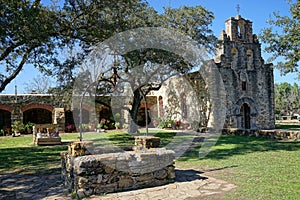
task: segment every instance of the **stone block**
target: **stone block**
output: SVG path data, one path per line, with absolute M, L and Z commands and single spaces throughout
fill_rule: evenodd
M 119 176 L 118 187 L 119 188 L 123 189 L 127 189 L 132 188 L 132 187 L 134 184 L 134 182 L 132 178 L 128 176 Z
M 154 186 L 170 182 L 175 177 L 174 168 L 174 152 L 166 149 L 148 149 L 141 151 L 133 151 L 118 153 L 111 153 L 96 155 L 90 155 L 74 157 L 70 157 L 75 159 L 66 159 L 65 164 L 70 166 L 70 170 L 63 173 L 65 173 L 64 177 L 66 185 L 71 191 L 75 191 L 80 199 L 94 194 L 100 194 L 125 190 L 130 189 Z

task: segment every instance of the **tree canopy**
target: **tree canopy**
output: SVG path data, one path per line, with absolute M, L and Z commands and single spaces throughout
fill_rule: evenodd
M 274 12 L 274 18 L 269 20 L 268 23 L 270 27 L 263 29 L 261 36 L 262 41 L 267 44 L 266 49 L 265 47 L 265 51 L 272 54 L 271 60 L 275 60 L 276 58 L 281 57 L 283 61 L 279 61 L 276 67 L 280 70 L 282 74 L 293 73 L 291 72 L 296 72 L 300 75 L 299 69 L 300 51 L 300 26 L 299 22 L 300 18 L 300 1 L 296 0 L 295 2 L 289 1 L 290 9 L 290 16 L 282 16 L 278 13 Z
M 111 10 L 116 6 L 124 7 L 124 5 L 118 4 L 110 7 L 108 15 L 102 7 L 101 16 L 93 17 L 90 16 L 91 10 L 96 9 L 95 14 L 99 15 L 98 3 L 91 1 L 88 4 L 80 2 L 80 11 L 85 10 L 90 11 L 80 15 L 84 18 L 85 27 L 100 26 L 97 28 L 93 28 L 89 31 L 83 30 L 79 35 L 78 33 L 81 29 L 76 28 L 74 32 L 73 42 L 78 43 L 81 48 L 79 51 L 82 56 L 80 60 L 88 54 L 93 46 L 116 34 L 127 30 L 131 30 L 141 27 L 158 27 L 172 29 L 191 39 L 195 40 L 197 44 L 212 51 L 216 41 L 216 37 L 212 33 L 210 26 L 214 15 L 201 6 L 191 7 L 184 7 L 173 9 L 167 8 L 163 14 L 159 14 L 150 7 L 147 3 L 138 1 L 132 1 L 122 13 L 111 15 Z M 153 72 L 157 72 L 158 68 L 153 67 L 153 71 L 145 69 L 145 67 L 149 69 L 157 63 L 167 66 L 181 74 L 188 72 L 194 66 L 182 57 L 173 52 L 169 52 L 165 50 L 141 45 L 129 52 L 113 52 L 113 46 L 111 49 L 111 54 L 118 53 L 118 61 L 112 66 L 108 65 L 104 67 L 106 71 L 102 70 L 101 77 L 99 75 L 99 80 L 98 91 L 103 93 L 105 91 L 112 91 L 116 83 L 116 78 L 121 82 L 127 82 L 131 87 L 133 94 L 132 107 L 128 110 L 134 122 L 137 118 L 137 111 L 142 101 L 150 90 L 158 90 L 165 79 L 160 77 L 154 81 L 149 79 L 149 76 L 141 77 L 134 74 L 138 71 L 149 75 L 153 78 Z M 161 32 L 161 34 L 154 35 L 149 32 L 145 32 L 133 36 L 135 41 L 142 40 L 147 36 L 149 41 L 155 44 L 155 40 L 159 40 L 165 37 L 167 42 L 170 37 L 163 35 L 167 32 Z M 74 19 L 72 23 L 80 24 L 83 22 L 77 17 L 73 17 L 74 12 L 68 12 Z M 169 42 L 175 43 L 174 49 L 180 49 L 181 41 L 174 40 Z M 77 7 L 71 1 L 64 6 L 72 10 Z M 104 24 L 108 24 L 104 33 L 100 34 L 96 31 L 106 25 Z M 122 36 L 118 34 L 117 39 L 122 46 Z M 160 74 L 171 75 L 170 73 L 160 71 Z M 119 12 L 123 9 L 117 8 L 114 12 Z M 81 75 L 87 70 L 83 69 L 80 73 Z M 124 36 L 124 43 L 128 42 Z M 58 74 L 58 76 L 64 76 L 64 74 Z M 86 76 L 81 78 L 87 80 Z M 83 83 L 88 83 L 85 81 L 79 81 Z M 99 22 L 103 17 L 103 22 Z M 86 10 L 84 7 L 90 7 Z M 79 83 L 79 87 L 83 86 Z
M 40 0 L 30 1 L 25 0 L 17 1 L 3 0 L 0 4 L 0 64 L 7 67 L 5 70 L 0 71 L 0 93 L 28 64 L 32 64 L 41 71 L 56 78 L 61 90 L 65 87 L 71 88 L 71 84 L 74 77 L 73 70 L 80 65 L 81 62 L 90 51 L 94 45 L 112 36 L 116 33 L 140 27 L 158 27 L 173 28 L 191 37 L 201 44 L 212 49 L 215 39 L 210 28 L 214 14 L 200 6 L 192 7 L 183 7 L 175 9 L 167 8 L 163 14 L 159 14 L 143 0 L 120 1 L 114 1 L 104 0 L 100 2 L 95 0 L 88 1 L 74 0 L 64 0 L 64 6 L 55 8 L 42 5 Z
M 284 82 L 282 83 L 276 83 L 275 86 L 275 113 L 280 116 L 284 115 L 286 116 L 295 114 L 299 114 L 300 109 L 300 89 L 299 87 L 295 82 L 292 86 L 290 83 Z
M 4 90 L 7 85 L 18 75 L 21 70 L 25 68 L 27 64 L 32 64 L 42 72 L 45 71 L 50 70 L 53 65 L 53 59 L 58 55 L 54 52 L 56 47 L 60 41 L 60 36 L 57 22 L 59 21 L 55 12 L 42 6 L 39 0 L 31 1 L 23 0 L 19 1 L 3 0 L 0 4 L 0 65 L 5 66 L 5 69 L 2 68 L 0 76 L 0 92 Z
M 119 33 L 141 27 L 160 27 L 174 30 L 192 39 L 209 51 L 213 51 L 217 39 L 213 34 L 210 26 L 214 17 L 213 13 L 200 6 L 190 7 L 186 6 L 174 9 L 167 7 L 162 15 L 155 11 L 145 0 L 116 1 L 104 0 L 100 1 L 94 0 L 87 1 L 77 0 L 65 0 L 62 7 L 49 7 L 42 5 L 40 0 L 29 1 L 25 0 L 17 1 L 3 0 L 0 5 L 0 64 L 6 66 L 6 71 L 0 71 L 0 93 L 28 64 L 32 64 L 42 72 L 55 78 L 58 86 L 49 91 L 61 94 L 61 98 L 70 98 L 76 76 L 76 71 L 91 52 L 96 45 Z M 99 89 L 114 87 L 117 80 L 111 81 L 111 75 L 123 76 L 123 80 L 135 71 L 137 67 L 151 66 L 151 63 L 159 63 L 168 66 L 182 74 L 187 72 L 194 67 L 191 63 L 175 53 L 155 48 L 140 48 L 124 54 L 119 54 L 122 58 L 113 69 L 113 73 L 102 73 L 99 81 L 105 82 L 105 86 L 99 84 Z M 133 88 L 136 101 L 131 111 L 132 119 L 136 118 L 135 109 L 139 106 L 142 99 L 149 91 L 159 88 L 162 82 L 153 84 L 149 82 Z M 151 36 L 159 38 L 164 35 Z M 139 80 L 135 76 L 134 81 Z M 85 82 L 81 82 L 83 87 Z

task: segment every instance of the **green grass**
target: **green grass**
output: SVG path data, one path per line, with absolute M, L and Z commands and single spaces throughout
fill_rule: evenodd
M 277 129 L 281 129 L 294 130 L 300 130 L 300 124 L 277 124 L 276 127 L 277 125 Z
M 221 136 L 217 143 L 205 158 L 199 159 L 199 147 L 187 153 L 176 161 L 176 166 L 182 168 L 191 168 L 197 170 L 209 172 L 210 175 L 227 181 L 236 184 L 238 187 L 233 191 L 229 192 L 227 199 L 264 199 L 262 200 L 275 199 L 281 200 L 288 199 L 297 199 L 300 195 L 300 142 L 277 141 L 251 137 L 227 136 Z M 60 157 L 59 152 L 68 150 L 66 145 L 46 146 L 32 146 L 32 138 L 29 134 L 21 137 L 0 137 L 0 173 L 18 172 L 35 174 L 48 173 L 60 170 Z M 84 140 L 93 140 L 96 144 L 101 145 L 111 143 L 117 146 L 128 146 L 133 145 L 133 136 L 120 131 L 114 131 L 105 133 L 83 133 Z M 161 132 L 157 133 L 151 132 L 149 135 L 161 136 L 162 146 L 166 145 L 173 139 L 180 139 L 174 137 L 175 133 L 165 132 Z M 77 140 L 78 133 L 62 134 L 62 140 Z
M 55 170 L 59 170 L 60 162 L 60 152 L 68 149 L 65 145 L 51 146 L 38 147 L 33 145 L 32 135 L 23 135 L 19 137 L 0 137 L 0 173 L 9 173 L 13 172 L 33 174 L 50 173 Z
M 202 159 L 198 158 L 199 153 L 197 149 L 186 154 L 177 161 L 176 165 L 181 167 L 198 169 L 206 171 L 211 171 L 216 177 L 227 181 L 232 182 L 239 187 L 228 195 L 228 199 L 276 199 L 280 200 L 285 199 L 298 199 L 300 196 L 300 155 L 300 142 L 296 142 L 276 141 L 250 137 L 226 136 L 222 136 L 206 157 Z

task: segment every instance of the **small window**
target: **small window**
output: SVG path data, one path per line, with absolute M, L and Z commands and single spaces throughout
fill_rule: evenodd
M 246 91 L 247 89 L 247 82 L 246 81 L 242 81 L 242 91 Z

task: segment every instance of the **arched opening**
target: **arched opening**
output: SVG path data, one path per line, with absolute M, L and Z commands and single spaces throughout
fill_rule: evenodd
M 0 108 L 0 130 L 2 130 L 6 132 L 9 132 L 11 127 L 11 112 L 5 110 L 1 110 Z
M 244 103 L 241 107 L 240 112 L 242 119 L 241 123 L 241 127 L 245 129 L 250 129 L 251 127 L 251 122 L 250 124 L 251 119 L 250 112 L 251 114 L 251 109 L 249 105 L 246 103 Z
M 73 116 L 73 112 L 71 110 L 67 110 L 65 113 L 65 132 L 76 132 L 76 128 Z
M 252 70 L 253 68 L 253 53 L 251 49 L 249 49 L 246 51 L 247 57 L 246 63 L 247 67 L 248 70 Z
M 29 109 L 23 112 L 23 123 L 26 124 L 29 122 L 31 122 L 37 124 L 45 124 L 52 123 L 52 112 L 51 112 L 48 110 L 40 108 L 31 108 L 33 109 Z
M 242 81 L 242 91 L 247 91 L 247 82 L 246 81 Z
M 240 39 L 244 39 L 245 37 L 245 26 L 244 28 L 245 24 L 244 26 L 244 21 L 240 20 L 238 23 L 238 28 L 237 26 L 238 31 L 237 29 L 238 38 Z
M 241 29 L 240 25 L 236 28 L 239 28 L 237 30 L 238 38 L 241 38 L 242 37 L 241 33 Z

